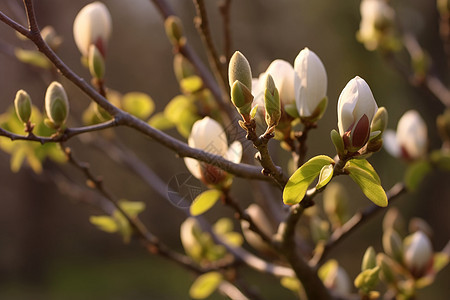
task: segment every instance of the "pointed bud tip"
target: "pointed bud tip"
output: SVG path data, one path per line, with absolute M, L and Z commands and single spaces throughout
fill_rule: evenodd
M 228 72 L 229 74 L 229 84 L 231 88 L 233 84 L 237 79 L 244 84 L 248 89 L 248 90 L 252 91 L 252 75 L 250 66 L 248 61 L 242 53 L 237 50 L 230 59 Z
M 27 92 L 23 90 L 19 90 L 16 94 L 16 96 L 14 102 L 15 110 L 18 117 L 20 121 L 24 123 L 28 122 L 30 118 L 32 109 L 31 99 Z

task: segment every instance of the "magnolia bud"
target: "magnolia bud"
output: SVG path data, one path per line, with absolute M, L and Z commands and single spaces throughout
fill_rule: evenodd
M 393 24 L 395 13 L 393 9 L 383 0 L 363 0 L 360 5 L 361 21 L 359 30 L 357 34 L 358 40 L 363 43 L 368 50 L 375 50 L 379 45 L 383 37 Z
M 170 41 L 174 46 L 182 46 L 186 43 L 186 39 L 183 34 L 183 29 L 181 21 L 177 16 L 172 15 L 167 18 L 166 19 L 164 24 L 165 28 L 166 34 Z
M 397 279 L 393 270 L 394 269 L 394 265 L 395 263 L 386 255 L 382 253 L 379 253 L 376 257 L 377 261 L 377 265 L 380 266 L 381 270 L 381 274 L 384 279 L 387 283 L 395 283 Z
M 83 7 L 77 15 L 74 22 L 73 27 L 74 39 L 79 50 L 85 58 L 88 56 L 89 46 L 93 43 L 104 57 L 105 55 L 107 44 L 112 31 L 112 21 L 108 8 L 102 3 L 97 1 Z
M 236 51 L 231 58 L 229 62 L 228 74 L 229 76 L 229 84 L 231 88 L 236 80 L 238 80 L 247 87 L 250 92 L 252 91 L 252 76 L 251 69 L 249 63 L 245 57 L 240 51 Z
M 103 79 L 105 71 L 105 66 L 104 59 L 100 52 L 94 44 L 91 44 L 89 48 L 88 57 L 88 64 L 90 73 L 93 78 L 102 79 Z
M 239 163 L 242 156 L 242 146 L 240 142 L 236 141 L 229 146 L 228 145 L 226 134 L 221 125 L 213 119 L 209 117 L 206 117 L 201 120 L 194 122 L 188 141 L 189 146 L 195 148 L 200 149 L 213 154 L 221 156 L 235 163 Z M 224 171 L 212 165 L 201 162 L 191 158 L 184 158 L 186 166 L 193 176 L 201 180 L 207 185 L 214 186 L 225 183 L 228 174 Z
M 321 118 L 325 110 L 327 103 L 326 97 L 327 85 L 327 75 L 323 64 L 318 56 L 307 48 L 304 48 L 297 56 L 294 63 L 294 67 L 296 74 L 294 81 L 295 97 L 296 104 L 300 117 L 307 120 L 310 122 L 314 122 Z
M 380 107 L 375 114 L 372 121 L 371 126 L 371 132 L 375 133 L 379 131 L 381 135 L 383 133 L 387 126 L 388 118 L 388 114 L 386 108 L 382 107 Z
M 231 100 L 233 104 L 237 109 L 238 111 L 248 123 L 250 119 L 250 113 L 252 108 L 253 96 L 248 88 L 244 84 L 239 81 L 235 81 L 231 89 Z
M 51 26 L 45 26 L 41 31 L 41 35 L 43 39 L 49 46 L 51 48 L 54 50 L 56 50 L 62 43 L 62 38 L 56 34 L 56 33 L 55 29 Z
M 45 105 L 46 113 L 49 119 L 53 124 L 55 128 L 58 128 L 65 123 L 69 113 L 69 104 L 67 95 L 62 85 L 58 82 L 54 81 L 48 86 L 45 96 Z
M 23 90 L 19 90 L 16 94 L 16 96 L 14 102 L 15 110 L 18 117 L 21 122 L 26 123 L 29 121 L 31 115 L 32 109 L 31 99 L 27 92 Z
M 392 229 L 388 229 L 388 230 L 384 232 L 382 240 L 383 247 L 386 254 L 387 254 L 398 262 L 402 262 L 403 258 L 403 246 L 402 241 L 399 235 L 396 231 Z
M 417 278 L 422 276 L 426 271 L 426 269 L 430 266 L 433 255 L 433 249 L 430 241 L 426 235 L 422 231 L 418 231 L 413 234 L 405 238 L 404 245 L 405 243 L 404 260 L 406 265 L 414 276 Z
M 396 133 L 390 130 L 387 130 L 384 137 L 386 150 L 392 155 L 396 157 L 401 157 L 408 160 L 415 160 L 425 157 L 427 150 L 427 126 L 416 110 L 409 110 L 399 120 Z
M 295 74 L 294 68 L 289 62 L 279 59 L 272 62 L 269 66 L 264 74 L 260 76 L 260 80 L 262 79 L 265 85 L 267 75 L 270 74 L 278 90 L 280 98 L 280 102 L 284 105 L 289 105 L 291 104 L 295 106 L 294 80 Z
M 181 80 L 191 76 L 196 75 L 196 72 L 194 66 L 181 54 L 175 54 L 174 59 L 174 72 L 176 77 L 178 81 L 182 81 Z
M 371 246 L 369 247 L 368 247 L 363 257 L 361 268 L 361 271 L 365 271 L 366 270 L 375 268 L 377 265 L 376 257 L 376 253 L 373 247 Z
M 198 236 L 200 235 L 200 228 L 195 218 L 189 217 L 181 224 L 180 229 L 180 236 L 183 247 L 186 253 L 191 257 L 196 260 L 201 260 L 202 256 L 202 247 L 198 240 Z
M 266 79 L 264 97 L 264 104 L 266 112 L 265 117 L 266 123 L 268 128 L 272 128 L 277 125 L 281 117 L 280 102 L 279 94 L 272 77 L 269 73 Z
M 371 122 L 378 108 L 369 86 L 363 79 L 357 76 L 349 81 L 339 96 L 338 105 L 338 125 L 340 134 L 343 138 L 345 147 L 349 152 L 356 152 L 366 144 L 369 138 Z

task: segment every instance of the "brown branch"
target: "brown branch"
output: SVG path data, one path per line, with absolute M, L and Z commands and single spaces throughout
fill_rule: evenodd
M 308 148 L 306 143 L 308 136 L 309 131 L 314 128 L 316 128 L 316 124 L 305 124 L 303 131 L 299 132 L 295 136 L 298 142 L 299 146 L 298 145 L 297 155 L 293 157 L 298 158 L 297 163 L 297 167 L 298 167 L 302 166 L 306 159 L 306 156 Z
M 260 236 L 262 240 L 263 240 L 270 246 L 272 246 L 272 238 L 264 233 L 260 227 L 255 224 L 255 223 L 248 213 L 245 212 L 234 199 L 230 196 L 229 191 L 224 191 L 224 204 L 229 206 L 230 207 L 235 211 L 237 219 L 242 220 L 248 222 L 249 226 L 250 231 L 251 230 Z
M 363 210 L 357 213 L 341 227 L 334 231 L 322 250 L 322 251 L 317 252 L 311 260 L 310 263 L 315 266 L 322 263 L 329 252 L 346 237 L 360 227 L 374 216 L 379 212 L 385 209 L 374 204 L 372 204 Z M 405 185 L 402 183 L 397 183 L 386 193 L 389 202 L 392 202 L 394 200 L 406 191 Z
M 230 101 L 224 98 L 220 87 L 205 65 L 200 58 L 192 48 L 187 41 L 184 45 L 175 50 L 180 53 L 189 60 L 196 69 L 199 75 L 202 79 L 205 86 L 209 89 L 216 100 L 221 109 L 226 113 L 230 122 L 235 119 L 235 117 L 237 114 L 235 109 L 230 105 Z M 165 19 L 172 15 L 176 16 L 174 11 L 167 1 L 163 0 L 150 0 L 158 9 L 162 17 Z
M 221 62 L 213 41 L 210 30 L 208 18 L 204 2 L 203 0 L 193 0 L 196 10 L 197 15 L 195 19 L 195 23 L 206 49 L 211 68 L 212 68 L 217 81 L 223 92 L 223 93 L 227 93 L 228 89 L 228 84 L 226 72 L 225 67 Z
M 190 157 L 216 166 L 230 173 L 240 177 L 263 180 L 272 180 L 260 174 L 261 169 L 255 166 L 233 163 L 221 157 L 198 149 L 192 148 L 180 141 L 150 126 L 141 120 L 119 109 L 113 105 L 82 78 L 73 72 L 54 52 L 45 42 L 42 38 L 39 32 L 35 32 L 29 31 L 0 12 L 0 20 L 28 37 L 38 48 L 55 66 L 64 76 L 72 82 L 112 116 L 114 117 L 118 125 L 124 125 L 135 129 L 156 140 L 165 146 L 173 150 L 181 157 Z M 33 5 L 31 0 L 24 0 L 27 7 L 27 13 L 33 28 L 38 28 L 36 22 L 34 15 Z
M 263 168 L 262 173 L 267 176 L 271 177 L 277 182 L 282 190 L 286 184 L 288 180 L 284 174 L 282 168 L 275 165 L 269 153 L 268 148 L 268 144 L 269 140 L 273 137 L 273 133 L 267 133 L 267 132 L 260 136 L 257 135 L 256 130 L 256 122 L 254 118 L 249 122 L 242 122 L 241 125 L 247 132 L 246 138 L 253 142 L 254 147 L 259 151 L 255 157 L 260 163 Z
M 102 123 L 88 126 L 73 128 L 68 128 L 62 131 L 62 133 L 56 133 L 54 136 L 48 137 L 37 136 L 30 132 L 28 135 L 21 135 L 10 132 L 4 129 L 0 128 L 0 136 L 9 137 L 12 141 L 17 140 L 35 141 L 43 144 L 47 143 L 64 142 L 75 136 L 80 134 L 102 130 L 113 127 L 118 126 L 118 125 L 115 119 L 113 119 Z
M 223 31 L 223 56 L 221 57 L 221 61 L 226 67 L 228 64 L 228 62 L 231 56 L 231 44 L 232 38 L 231 40 L 230 18 L 230 14 L 231 4 L 232 0 L 222 0 L 221 4 L 219 5 L 219 9 L 222 17 Z

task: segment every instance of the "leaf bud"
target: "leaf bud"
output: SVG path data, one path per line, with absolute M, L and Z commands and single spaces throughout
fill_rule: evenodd
M 194 66 L 181 54 L 175 54 L 174 59 L 174 72 L 176 77 L 179 82 L 183 79 L 196 75 L 196 72 Z
M 238 51 L 236 51 L 231 58 L 229 64 L 228 72 L 229 78 L 229 84 L 231 88 L 237 80 L 244 84 L 251 93 L 252 89 L 252 75 L 250 66 L 248 61 L 242 53 Z
M 403 246 L 401 238 L 398 233 L 394 230 L 392 229 L 388 229 L 388 230 L 384 232 L 382 240 L 383 248 L 386 254 L 387 254 L 391 257 L 398 262 L 402 262 L 403 260 Z
M 270 129 L 277 125 L 281 117 L 280 100 L 279 94 L 272 77 L 269 73 L 265 84 L 264 101 L 266 113 L 265 116 L 266 123 Z
M 253 100 L 253 96 L 248 88 L 244 84 L 239 81 L 234 81 L 236 82 L 232 85 L 231 94 L 231 100 L 233 104 L 237 109 L 238 111 L 248 123 L 250 119 L 250 114 L 252 107 L 251 107 Z
M 102 55 L 98 49 L 94 44 L 91 44 L 89 48 L 88 57 L 88 64 L 90 73 L 93 78 L 99 79 L 103 79 L 105 72 L 105 64 L 104 59 Z
M 59 128 L 66 122 L 69 112 L 69 104 L 67 95 L 62 85 L 58 82 L 54 81 L 48 86 L 45 96 L 45 107 L 47 115 L 49 119 L 53 124 L 55 128 Z
M 32 109 L 31 99 L 29 95 L 26 91 L 22 90 L 19 90 L 16 94 L 16 96 L 14 102 L 15 110 L 18 117 L 21 122 L 26 123 L 29 121 L 31 115 Z
M 173 45 L 179 47 L 183 46 L 186 42 L 186 38 L 183 33 L 183 27 L 181 21 L 177 16 L 171 15 L 166 19 L 164 24 L 165 28 L 166 34 L 170 41 Z
M 368 247 L 363 257 L 361 268 L 361 271 L 365 271 L 366 270 L 375 268 L 377 265 L 376 257 L 376 253 L 373 247 L 371 246 L 369 247 Z

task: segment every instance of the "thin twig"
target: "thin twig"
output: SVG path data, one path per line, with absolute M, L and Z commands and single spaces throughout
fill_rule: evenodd
M 230 16 L 231 4 L 232 0 L 222 0 L 221 4 L 219 4 L 219 9 L 222 17 L 223 31 L 223 55 L 221 59 L 222 64 L 227 65 L 229 60 L 231 56 L 231 27 Z
M 316 125 L 306 124 L 305 125 L 303 131 L 300 132 L 296 134 L 296 138 L 298 142 L 299 146 L 298 147 L 298 151 L 296 157 L 298 158 L 297 163 L 297 167 L 300 167 L 305 162 L 306 158 L 307 151 L 308 149 L 306 141 L 307 141 L 309 131 L 314 128 L 316 127 Z
M 325 245 L 322 251 L 316 253 L 312 259 L 311 258 L 310 264 L 315 266 L 321 264 L 324 260 L 329 252 L 339 243 L 357 229 L 374 216 L 385 208 L 372 204 L 356 214 L 341 227 L 335 230 Z M 397 183 L 386 193 L 388 200 L 390 203 L 406 191 L 405 185 L 402 183 Z
M 35 141 L 43 144 L 47 143 L 64 142 L 77 135 L 90 132 L 98 131 L 114 127 L 118 125 L 115 119 L 111 119 L 111 120 L 101 123 L 89 126 L 80 127 L 74 128 L 68 128 L 62 131 L 62 133 L 56 133 L 54 136 L 48 137 L 37 136 L 30 132 L 28 135 L 21 135 L 10 132 L 4 129 L 0 128 L 0 136 L 9 137 L 12 141 L 17 140 Z
M 217 81 L 223 92 L 223 93 L 227 93 L 228 89 L 228 83 L 226 74 L 224 66 L 221 62 L 213 41 L 210 30 L 208 18 L 205 5 L 203 0 L 193 0 L 196 10 L 197 15 L 195 19 L 195 23 L 206 49 L 211 68 L 212 68 Z
M 49 59 L 62 74 L 77 86 L 99 105 L 115 118 L 118 125 L 124 125 L 136 129 L 147 136 L 156 140 L 165 146 L 173 150 L 181 157 L 190 157 L 216 166 L 234 175 L 245 178 L 271 181 L 271 179 L 265 176 L 260 173 L 261 169 L 255 166 L 240 164 L 236 164 L 223 158 L 223 157 L 190 147 L 184 143 L 152 127 L 145 122 L 121 110 L 113 105 L 82 78 L 77 75 L 63 62 L 45 42 L 42 38 L 39 32 L 35 32 L 29 31 L 24 27 L 10 19 L 0 11 L 0 20 L 11 27 L 15 29 L 33 41 L 40 51 L 46 55 Z M 38 28 L 36 22 L 34 15 L 33 5 L 31 0 L 24 0 L 26 4 L 30 22 L 34 28 Z
M 232 208 L 236 213 L 236 217 L 240 220 L 246 221 L 249 225 L 249 229 L 251 230 L 260 236 L 262 240 L 264 240 L 268 245 L 272 245 L 272 238 L 262 231 L 262 229 L 258 226 L 256 224 L 248 213 L 245 212 L 239 205 L 231 196 L 228 191 L 224 191 L 224 203 Z

